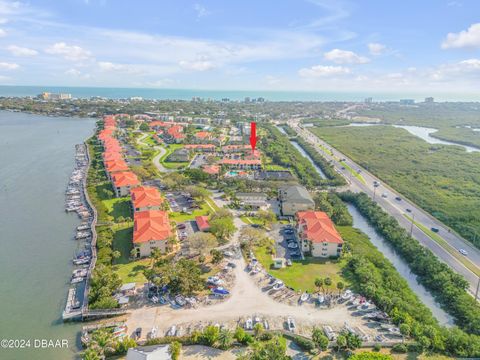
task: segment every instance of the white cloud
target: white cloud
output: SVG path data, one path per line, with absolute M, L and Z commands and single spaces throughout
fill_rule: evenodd
M 66 75 L 74 76 L 77 77 L 81 75 L 81 72 L 78 70 L 73 68 L 71 69 L 70 69 L 66 71 L 65 72 Z
M 361 64 L 369 62 L 368 58 L 361 56 L 351 51 L 336 49 L 331 50 L 331 51 L 324 53 L 324 58 L 329 61 L 339 64 Z
M 351 71 L 349 68 L 341 66 L 330 66 L 316 65 L 309 68 L 303 68 L 299 70 L 299 75 L 304 78 L 319 77 L 329 77 L 333 76 L 349 74 Z
M 80 47 L 75 45 L 68 45 L 63 42 L 58 42 L 47 48 L 45 50 L 46 53 L 54 55 L 59 55 L 63 57 L 67 60 L 74 61 L 81 61 L 89 59 L 92 55 L 91 52 Z
M 103 71 L 120 71 L 125 69 L 125 66 L 121 64 L 118 64 L 110 62 L 98 62 L 98 64 L 99 68 Z
M 442 42 L 441 47 L 442 49 L 461 48 L 476 48 L 480 47 L 480 23 L 475 23 L 470 26 L 467 30 L 462 31 L 458 33 L 448 33 L 446 39 Z
M 180 67 L 187 70 L 196 71 L 205 71 L 210 70 L 216 68 L 216 65 L 212 62 L 207 60 L 203 60 L 189 61 L 183 60 L 179 62 Z
M 14 45 L 11 45 L 7 47 L 7 50 L 15 56 L 34 56 L 38 54 L 38 51 L 37 51 L 33 49 L 22 47 Z
M 197 15 L 197 19 L 210 15 L 210 11 L 209 11 L 202 5 L 198 3 L 195 3 L 194 5 L 194 9 Z
M 367 45 L 369 50 L 370 54 L 376 56 L 380 55 L 386 51 L 386 46 L 380 43 L 370 43 Z
M 20 66 L 17 64 L 16 63 L 0 62 L 0 70 L 14 70 L 19 68 Z
M 0 18 L 0 26 L 1 24 L 5 24 L 9 21 L 5 18 Z
M 7 35 L 6 31 L 0 28 L 0 37 L 5 37 Z

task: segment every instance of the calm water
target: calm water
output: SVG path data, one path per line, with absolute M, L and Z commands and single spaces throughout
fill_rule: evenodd
M 297 142 L 292 140 L 292 141 L 289 142 L 305 157 L 309 160 L 315 169 L 319 174 L 322 179 L 326 179 L 326 175 L 324 173 L 321 168 L 316 165 L 313 160 L 310 156 Z
M 166 99 L 189 100 L 193 97 L 218 100 L 225 98 L 232 100 L 242 100 L 246 97 L 254 98 L 261 97 L 271 101 L 362 101 L 367 97 L 373 97 L 375 101 L 397 101 L 402 98 L 411 98 L 422 102 L 426 96 L 434 96 L 436 101 L 480 101 L 480 96 L 478 92 L 469 94 L 435 93 L 408 93 L 386 92 L 379 93 L 357 92 L 311 91 L 278 91 L 260 90 L 256 91 L 236 90 L 213 90 L 191 89 L 165 89 L 143 88 L 114 88 L 90 87 L 33 86 L 0 86 L 0 96 L 35 96 L 43 92 L 58 92 L 71 93 L 73 97 L 84 98 L 99 96 L 109 98 L 117 98 L 142 97 L 146 99 Z
M 443 310 L 430 293 L 416 280 L 416 276 L 411 272 L 407 263 L 398 255 L 384 238 L 378 234 L 375 230 L 367 221 L 359 211 L 352 204 L 347 204 L 348 208 L 353 220 L 353 226 L 359 229 L 367 235 L 372 243 L 390 261 L 400 274 L 407 282 L 412 290 L 420 299 L 432 312 L 440 324 L 449 326 L 453 325 L 453 318 Z
M 2 307 L 0 314 L 0 339 L 69 339 L 69 349 L 57 350 L 0 350 L 0 359 L 72 359 L 76 350 L 78 324 L 62 324 L 61 315 L 65 302 L 72 268 L 71 259 L 77 245 L 73 237 L 75 227 L 79 224 L 78 216 L 64 212 L 64 192 L 74 165 L 74 145 L 81 142 L 93 132 L 94 119 L 58 118 L 0 111 L 0 240 L 2 249 L 0 253 L 0 303 Z
M 418 126 L 398 125 L 393 125 L 394 127 L 401 128 L 406 130 L 412 134 L 428 142 L 428 143 L 435 144 L 454 145 L 463 147 L 467 152 L 476 152 L 480 151 L 480 148 L 458 144 L 454 142 L 438 139 L 430 135 L 430 134 L 434 133 L 438 131 L 437 129 L 422 127 Z

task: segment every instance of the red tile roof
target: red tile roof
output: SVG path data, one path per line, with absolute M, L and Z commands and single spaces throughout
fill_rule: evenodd
M 221 164 L 230 165 L 261 165 L 261 160 L 250 160 L 232 159 L 223 159 L 221 162 Z
M 205 149 L 215 149 L 216 146 L 213 144 L 189 144 L 185 145 L 185 148 L 190 149 L 196 149 L 200 148 Z
M 151 121 L 149 124 L 149 125 L 151 128 L 156 127 L 170 127 L 174 125 L 174 123 L 170 122 L 157 121 L 157 120 L 155 121 Z
M 123 159 L 122 155 L 120 152 L 116 151 L 106 151 L 103 153 L 103 157 L 104 161 L 109 161 L 117 159 Z
M 216 165 L 204 165 L 203 164 L 202 169 L 205 173 L 212 175 L 215 175 L 219 174 L 220 170 L 220 166 Z
M 167 240 L 173 234 L 167 212 L 158 210 L 149 210 L 147 211 L 136 212 L 134 216 L 134 222 L 133 243 L 141 243 L 156 240 Z
M 240 145 L 227 145 L 222 147 L 222 151 L 232 152 L 235 151 L 242 151 L 251 150 L 251 146 L 249 145 L 244 144 Z
M 196 137 L 200 139 L 205 139 L 210 138 L 212 134 L 211 133 L 211 132 L 204 131 L 200 131 L 195 134 L 195 138 Z
M 125 172 L 114 173 L 112 176 L 112 180 L 114 184 L 115 187 L 123 187 L 128 186 L 132 187 L 135 186 L 140 185 L 140 182 L 137 176 L 133 172 L 127 171 L 123 171 Z
M 135 209 L 147 207 L 157 207 L 159 206 L 164 202 L 157 188 L 149 186 L 140 186 L 131 190 L 131 195 L 133 206 Z
M 183 130 L 183 127 L 179 125 L 174 125 L 167 130 L 167 133 L 176 139 L 184 138 L 185 136 L 186 135 L 182 134 Z
M 210 226 L 208 220 L 208 216 L 196 216 L 195 219 L 197 225 L 200 231 L 206 231 L 210 229 Z
M 322 242 L 342 244 L 343 242 L 342 238 L 335 228 L 333 223 L 325 212 L 317 211 L 299 211 L 296 215 L 302 238 L 305 238 L 315 243 L 324 243 Z
M 123 159 L 124 158 L 116 158 L 118 159 L 106 160 L 105 162 L 105 166 L 106 170 L 110 173 L 122 171 L 128 171 L 129 169 L 128 165 L 127 164 Z

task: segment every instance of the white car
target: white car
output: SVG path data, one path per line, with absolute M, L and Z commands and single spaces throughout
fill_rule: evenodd
M 468 252 L 464 249 L 460 249 L 458 250 L 462 255 L 467 256 L 468 254 Z

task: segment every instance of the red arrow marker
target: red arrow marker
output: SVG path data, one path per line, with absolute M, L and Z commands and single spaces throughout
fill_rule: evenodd
M 250 144 L 252 148 L 252 152 L 255 151 L 256 143 L 257 139 L 256 134 L 256 124 L 255 122 L 251 122 L 251 127 L 250 140 Z

